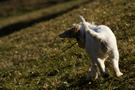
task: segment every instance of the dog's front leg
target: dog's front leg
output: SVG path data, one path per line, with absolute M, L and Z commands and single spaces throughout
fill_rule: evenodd
M 105 78 L 109 77 L 109 73 L 106 67 L 105 66 L 104 61 L 105 63 L 105 59 L 102 59 L 98 58 L 97 61 L 98 66 L 101 74 L 103 78 Z

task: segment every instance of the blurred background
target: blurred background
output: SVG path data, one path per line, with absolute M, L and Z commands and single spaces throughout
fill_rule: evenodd
M 56 4 L 66 2 L 71 0 L 0 0 L 0 17 L 3 18 L 1 17 L 6 17 L 10 16 L 23 14 L 27 12 L 32 12 L 30 11 L 37 10 L 42 8 L 46 8 L 48 7 Z
M 80 6 L 80 4 L 82 4 L 87 2 L 90 0 L 0 0 L 0 37 L 2 37 L 10 34 L 16 31 L 18 31 L 23 28 L 25 28 L 39 22 L 48 20 L 60 15 L 69 11 Z

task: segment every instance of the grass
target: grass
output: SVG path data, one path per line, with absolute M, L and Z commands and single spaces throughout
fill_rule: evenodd
M 20 0 L 22 1 L 14 0 L 1 0 L 0 2 L 0 6 L 1 6 L 0 10 L 1 14 L 0 12 L 0 18 L 3 18 L 1 17 L 5 18 L 9 16 L 13 16 L 22 15 L 24 13 L 25 13 L 37 10 L 42 8 L 46 8 L 53 5 L 57 5 L 55 4 L 66 2 L 66 0 L 56 0 L 58 1 L 54 0 L 48 0 L 50 1 L 44 0 L 33 0 L 35 1 L 31 0 L 27 1 L 28 0 Z M 1 2 L 2 1 L 4 2 Z
M 87 88 L 92 89 L 110 89 L 108 90 L 117 89 L 135 89 L 135 48 L 134 50 L 135 44 L 135 13 L 134 15 L 135 8 L 135 4 L 134 0 L 118 0 L 113 1 L 95 0 L 95 1 L 84 4 L 79 7 L 61 15 L 49 20 L 37 23 L 32 26 L 26 28 L 22 28 L 22 30 L 11 34 L 4 37 L 1 37 L 0 42 L 0 88 L 5 89 L 49 89 L 53 88 L 58 89 L 72 89 L 70 88 L 79 89 L 83 89 Z M 80 23 L 79 14 L 83 14 L 87 21 L 93 21 L 97 24 L 104 24 L 110 27 L 116 36 L 118 42 L 118 46 L 120 55 L 120 68 L 124 75 L 119 78 L 113 76 L 111 64 L 109 61 L 106 63 L 110 73 L 110 77 L 106 79 L 101 78 L 101 79 L 88 83 L 84 83 L 84 80 L 88 75 L 91 64 L 91 62 L 85 50 L 79 48 L 77 44 L 76 44 L 71 47 L 68 47 L 77 42 L 73 39 L 59 39 L 58 34 L 64 31 L 68 28 L 72 26 L 73 23 Z
M 34 10 L 28 12 L 24 12 L 23 14 L 23 12 L 20 14 L 10 15 L 5 17 L 1 17 L 0 20 L 1 18 L 0 25 L 1 23 L 0 28 L 7 27 L 8 25 L 12 25 L 13 23 L 13 25 L 21 22 L 24 23 L 22 22 L 26 23 L 32 21 L 34 21 L 36 23 L 37 21 L 37 24 L 39 20 L 40 22 L 42 18 L 43 20 L 41 21 L 48 19 L 46 18 L 50 18 L 54 17 L 53 15 L 57 16 L 58 15 L 62 13 L 66 12 L 74 8 L 79 7 L 79 6 L 81 3 L 85 3 L 89 1 L 87 0 L 82 1 L 80 0 L 72 0 L 70 1 L 61 3 L 55 4 L 57 5 L 52 5 L 47 7 Z M 17 11 L 20 10 L 19 8 Z M 41 6 L 43 6 L 42 4 Z M 26 9 L 25 11 L 27 11 Z M 58 1 L 59 3 L 59 0 Z M 66 8 L 63 8 L 64 7 Z

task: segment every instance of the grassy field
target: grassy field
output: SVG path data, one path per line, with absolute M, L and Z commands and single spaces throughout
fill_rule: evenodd
M 0 23 L 0 37 L 3 36 L 7 35 L 16 31 L 18 31 L 22 29 L 33 25 L 40 22 L 49 20 L 50 19 L 54 18 L 71 10 L 76 8 L 80 6 L 80 4 L 83 4 L 88 2 L 88 0 L 71 0 L 71 1 L 60 3 L 50 6 L 46 8 L 42 8 L 37 10 L 37 9 L 30 12 L 29 10 L 29 12 L 25 12 L 25 11 L 20 15 L 17 14 L 19 13 L 14 14 L 16 15 L 12 15 L 5 17 L 1 17 L 0 20 L 1 18 Z M 17 8 L 17 11 L 21 10 L 18 8 Z M 0 8 L 0 12 L 2 10 L 4 10 Z M 61 1 L 62 0 L 58 0 L 57 2 Z M 8 6 L 7 4 L 6 6 Z M 42 7 L 42 4 L 41 5 Z M 34 6 L 33 7 L 34 9 Z
M 48 88 L 48 89 L 52 88 L 59 89 L 72 89 L 70 88 L 78 89 L 82 89 L 86 88 L 93 89 L 110 89 L 108 90 L 117 89 L 126 90 L 131 89 L 135 89 L 135 12 L 135 0 L 92 0 L 94 1 L 84 4 L 79 4 L 78 8 L 73 8 L 65 12 L 57 14 L 57 17 L 53 17 L 37 23 L 31 25 L 24 28 L 20 28 L 17 32 L 11 33 L 0 38 L 0 89 L 16 89 L 18 90 L 23 89 L 44 89 Z M 87 83 L 84 82 L 84 80 L 87 76 L 89 74 L 89 70 L 92 64 L 85 50 L 79 48 L 74 39 L 60 39 L 57 35 L 64 31 L 68 28 L 72 26 L 73 23 L 80 23 L 79 14 L 81 14 L 85 17 L 87 21 L 94 22 L 98 25 L 100 24 L 104 24 L 110 27 L 116 36 L 118 42 L 118 46 L 120 55 L 120 69 L 124 74 L 121 78 L 114 77 L 112 67 L 109 59 L 106 63 L 107 68 L 109 68 L 110 76 L 108 79 L 101 78 L 98 80 Z M 35 16 L 36 15 L 41 14 L 41 12 L 36 10 L 36 11 L 29 12 L 29 14 L 34 13 L 35 18 L 40 18 Z M 7 19 L 12 18 L 10 19 L 17 21 L 14 23 L 20 22 L 17 16 L 13 18 L 11 17 L 7 18 Z M 4 20 L 7 22 L 5 26 L 3 24 L 3 28 L 10 25 L 6 19 L 2 19 L 1 21 Z M 66 3 L 63 3 L 60 8 L 61 9 L 66 7 Z M 23 15 L 18 16 L 23 18 L 27 21 Z M 73 1 L 69 6 L 74 6 Z M 49 7 L 48 10 L 55 11 L 50 8 Z M 56 15 L 54 12 L 50 15 Z M 55 8 L 60 6 L 52 6 Z M 11 28 L 11 30 L 15 28 Z
M 0 0 L 0 6 L 1 6 L 0 10 L 1 14 L 0 12 L 0 18 L 4 17 L 13 16 L 21 15 L 25 13 L 37 10 L 42 8 L 46 8 L 51 6 L 53 5 L 57 5 L 55 4 L 66 2 L 67 0 L 28 0 L 30 1 L 26 0 Z M 68 0 L 69 1 L 71 0 Z

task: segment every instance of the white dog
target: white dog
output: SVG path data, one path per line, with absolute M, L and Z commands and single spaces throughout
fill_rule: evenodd
M 104 25 L 95 26 L 90 24 L 91 23 L 86 22 L 84 18 L 81 15 L 80 17 L 82 21 L 82 22 L 78 24 L 74 24 L 73 27 L 63 33 L 59 35 L 62 38 L 76 38 L 76 39 L 78 43 L 79 47 L 87 49 L 86 50 L 86 51 L 91 59 L 92 60 L 93 66 L 92 65 L 91 70 L 89 76 L 85 79 L 88 80 L 93 80 L 99 78 L 100 75 L 105 78 L 106 77 L 110 76 L 109 75 L 107 68 L 106 68 L 104 63 L 106 59 L 110 59 L 112 62 L 115 75 L 118 77 L 123 75 L 124 74 L 120 72 L 119 67 L 119 53 L 118 51 L 116 39 L 113 33 L 110 29 L 110 28 Z

